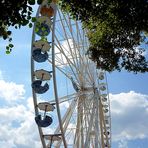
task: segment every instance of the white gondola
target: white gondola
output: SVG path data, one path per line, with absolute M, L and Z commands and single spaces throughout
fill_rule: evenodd
M 108 108 L 109 106 L 105 104 L 103 104 L 103 108 Z
M 104 72 L 101 71 L 99 74 L 99 79 L 102 80 L 104 79 Z
M 101 94 L 100 96 L 101 98 L 105 98 L 109 95 L 105 94 Z
M 104 123 L 109 125 L 109 120 L 107 118 L 105 121 L 106 122 Z
M 39 69 L 41 70 L 36 70 L 34 73 L 35 77 L 38 79 L 42 80 L 43 81 L 50 80 L 52 76 L 51 74 L 52 72 L 51 71 L 47 71 L 43 69 Z
M 109 110 L 108 109 L 104 109 L 104 113 L 108 113 Z
M 54 111 L 55 107 L 54 105 L 49 103 L 50 102 L 41 102 L 38 104 L 38 108 L 43 111 L 49 112 L 50 111 Z
M 100 83 L 99 86 L 99 88 L 101 91 L 105 91 L 106 89 L 106 84 L 104 83 Z
M 42 52 L 49 52 L 49 51 L 51 47 L 50 43 L 48 41 L 42 40 L 38 40 L 34 42 L 33 43 L 33 48 L 34 46 L 33 50 L 37 49 L 41 49 Z
M 53 134 L 49 135 L 44 135 L 43 137 L 47 140 L 56 141 L 60 141 L 61 139 L 61 134 Z

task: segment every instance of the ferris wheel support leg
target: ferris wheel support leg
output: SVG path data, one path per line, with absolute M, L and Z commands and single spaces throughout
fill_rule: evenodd
M 74 139 L 74 148 L 78 148 L 80 144 L 79 141 L 80 133 L 79 128 L 80 130 L 80 117 L 78 113 L 77 119 L 76 132 Z M 80 103 L 80 101 L 78 98 L 78 107 L 77 111 L 79 114 L 80 109 L 80 105 L 79 107 Z
M 89 148 L 90 146 L 90 133 L 92 129 L 94 116 L 95 114 L 95 101 L 93 101 L 93 107 L 92 111 L 90 115 L 90 118 L 88 130 L 85 141 L 84 146 L 85 148 Z
M 79 139 L 78 141 L 79 135 L 80 124 L 79 121 L 79 116 L 77 116 L 77 122 L 76 129 L 76 133 L 74 139 L 74 148 L 80 147 L 79 146 Z

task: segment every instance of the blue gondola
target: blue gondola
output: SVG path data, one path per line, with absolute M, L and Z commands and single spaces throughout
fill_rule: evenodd
M 32 53 L 32 56 L 35 61 L 41 63 L 41 62 L 45 62 L 48 58 L 48 53 L 47 52 L 43 53 L 42 53 L 41 49 L 37 48 L 38 49 L 34 49 Z
M 43 36 L 48 36 L 48 35 L 50 32 L 50 28 L 47 24 L 43 23 L 37 23 L 36 26 L 37 29 L 35 29 L 36 34 L 42 37 Z
M 43 87 L 42 85 L 41 87 L 42 81 L 40 80 L 36 80 L 32 83 L 32 87 L 35 92 L 39 94 L 42 94 L 46 92 L 47 90 L 48 92 L 49 86 L 46 82 Z
M 52 124 L 53 121 L 51 117 L 46 115 L 42 120 L 41 115 L 37 115 L 35 118 L 35 120 L 38 126 L 41 127 L 47 127 Z

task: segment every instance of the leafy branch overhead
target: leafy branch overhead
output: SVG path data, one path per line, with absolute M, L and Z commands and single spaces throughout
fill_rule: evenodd
M 90 46 L 87 52 L 94 62 L 95 61 L 98 67 L 108 71 L 112 71 L 116 69 L 120 71 L 120 70 L 124 68 L 128 71 L 132 71 L 136 73 L 139 72 L 148 72 L 148 62 L 144 56 L 145 49 L 138 47 L 142 44 L 145 44 L 147 48 L 147 40 L 146 35 L 148 32 L 148 1 L 146 0 L 88 0 L 62 0 L 61 5 L 62 9 L 70 13 L 72 17 L 78 20 L 82 21 L 84 28 L 86 28 L 88 32 L 88 37 L 90 42 Z
M 144 54 L 145 49 L 141 47 L 147 47 L 148 41 L 146 34 L 148 33 L 148 0 L 59 0 L 59 3 L 62 9 L 70 14 L 74 19 L 81 20 L 83 26 L 87 31 L 88 38 L 90 43 L 90 46 L 87 53 L 92 60 L 95 61 L 98 67 L 110 72 L 111 71 L 125 69 L 128 71 L 139 72 L 148 72 L 148 62 Z M 10 26 L 14 26 L 15 28 L 19 28 L 22 26 L 27 26 L 32 27 L 32 22 L 33 20 L 31 16 L 32 13 L 32 9 L 31 5 L 34 5 L 36 3 L 40 4 L 43 0 L 6 0 L 2 0 L 0 3 L 0 8 L 2 13 L 0 13 L 0 35 L 3 39 L 7 39 L 11 42 L 12 40 L 11 36 L 11 32 L 9 29 Z M 12 42 L 6 48 L 6 53 L 9 53 L 13 47 Z
M 12 33 L 9 29 L 10 26 L 14 26 L 16 29 L 22 27 L 20 26 L 24 26 L 29 25 L 29 27 L 32 27 L 32 19 L 31 15 L 33 11 L 31 5 L 33 5 L 35 4 L 35 0 L 1 0 L 0 3 L 0 9 L 2 13 L 0 13 L 0 38 L 1 36 L 4 40 L 8 39 L 10 43 L 11 42 L 12 41 L 11 34 Z M 13 47 L 13 43 L 12 45 L 11 43 L 7 46 L 6 47 L 6 52 L 7 54 L 10 53 L 10 52 Z M 41 0 L 37 0 L 37 3 L 39 4 L 43 1 Z

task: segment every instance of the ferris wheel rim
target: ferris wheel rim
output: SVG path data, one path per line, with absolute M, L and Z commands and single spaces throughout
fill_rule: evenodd
M 56 76 L 55 65 L 55 52 L 54 48 L 55 48 L 54 44 L 54 40 L 55 28 L 56 15 L 57 11 L 57 7 L 56 6 L 55 11 L 53 23 L 53 27 L 52 38 L 52 64 L 53 76 L 54 90 L 55 99 L 57 110 L 58 118 L 60 126 L 62 137 L 65 148 L 67 148 L 67 146 L 63 130 L 62 122 L 60 110 L 58 97 L 57 88 Z
M 54 58 L 54 54 L 55 56 L 54 51 L 52 54 L 52 61 L 48 61 L 52 63 L 53 71 L 53 80 L 55 81 L 54 83 L 54 87 L 56 87 L 57 84 L 56 79 L 55 68 L 57 68 L 55 64 L 54 62 L 53 64 Z M 35 93 L 33 91 L 33 96 L 35 111 L 36 115 L 38 112 L 38 110 L 36 106 L 37 106 L 37 98 Z M 43 147 L 46 147 L 44 139 L 42 135 L 43 135 L 42 129 L 39 127 L 38 127 L 42 143 L 43 143 Z M 58 108 L 59 104 L 59 99 L 57 91 L 57 89 L 58 88 L 54 88 L 56 98 L 55 96 L 55 100 L 57 100 L 56 105 Z M 33 76 L 34 66 L 33 61 L 33 59 L 31 63 L 31 69 L 32 81 L 32 83 L 34 79 Z M 52 35 L 52 49 L 56 48 L 55 47 L 54 40 L 55 40 L 54 37 L 54 30 L 53 28 Z M 34 40 L 35 42 L 35 33 L 33 28 L 32 45 L 33 43 Z M 55 19 L 53 23 L 53 27 L 55 25 L 56 17 L 54 17 Z M 70 79 L 71 77 L 67 74 L 64 75 Z M 64 134 L 64 132 L 62 134 L 64 140 L 66 138 Z M 65 141 L 65 147 L 67 147 L 66 140 Z M 60 122 L 62 123 L 62 121 L 60 118 L 59 121 Z M 62 115 L 58 115 L 59 118 L 60 117 Z M 38 11 L 37 14 L 38 16 Z M 53 51 L 55 50 L 53 50 L 51 50 Z M 38 10 L 39 12 L 39 9 Z M 55 14 L 56 16 L 56 13 Z M 60 111 L 60 108 L 59 109 Z M 62 125 L 61 126 L 62 128 Z

